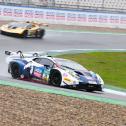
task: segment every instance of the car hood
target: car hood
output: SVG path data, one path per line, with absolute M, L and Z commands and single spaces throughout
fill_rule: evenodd
M 77 77 L 78 75 L 80 80 L 79 81 L 81 82 L 95 84 L 99 84 L 100 82 L 98 77 L 97 74 L 91 71 L 85 70 L 87 71 L 79 70 L 74 70 L 74 71 L 77 75 Z
M 13 26 L 9 28 L 8 25 L 3 25 L 5 26 L 1 26 L 1 30 L 6 32 L 15 33 L 21 34 L 25 29 L 23 28 Z

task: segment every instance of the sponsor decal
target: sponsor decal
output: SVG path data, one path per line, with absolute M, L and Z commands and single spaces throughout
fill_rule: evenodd
M 34 71 L 34 76 L 39 77 L 37 78 L 41 78 L 41 73 L 40 73 L 36 71 Z
M 33 75 L 39 78 L 43 77 L 42 76 L 42 69 L 36 68 L 35 69 L 33 74 L 35 74 Z
M 34 17 L 37 18 L 44 18 L 44 13 L 45 12 L 36 10 L 34 13 Z
M 68 74 L 67 73 L 63 73 L 63 77 L 68 77 Z
M 55 12 L 51 12 L 47 11 L 46 14 L 46 19 L 55 19 Z
M 74 13 L 67 13 L 67 21 L 76 21 L 77 19 L 77 15 Z
M 73 81 L 70 79 L 65 77 L 64 80 L 64 81 L 69 83 Z
M 24 15 L 24 17 L 29 18 L 33 18 L 34 12 L 33 10 L 25 10 Z
M 85 14 L 78 14 L 77 17 L 77 21 L 82 22 L 87 22 L 87 15 Z
M 14 9 L 14 11 L 13 16 L 16 17 L 23 17 L 23 10 L 21 9 Z
M 6 16 L 12 16 L 12 9 L 10 8 L 4 8 L 3 11 L 3 15 Z
M 112 23 L 119 23 L 119 16 L 110 16 L 109 22 Z
M 64 14 L 66 13 L 58 12 L 56 14 L 56 20 L 65 20 L 66 15 Z
M 98 15 L 94 14 L 90 14 L 89 16 L 88 14 L 88 22 L 98 22 Z
M 98 22 L 101 23 L 108 23 L 108 16 L 106 15 L 99 15 Z
M 42 77 L 42 79 L 44 82 L 48 82 L 48 81 L 50 70 L 44 70 Z
M 126 16 L 121 16 L 120 19 L 120 24 L 126 24 Z

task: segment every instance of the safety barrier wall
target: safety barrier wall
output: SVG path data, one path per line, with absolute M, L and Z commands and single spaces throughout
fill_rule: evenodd
M 0 21 L 1 19 L 8 20 L 14 20 L 18 21 L 25 20 L 31 20 L 44 22 L 54 24 L 61 24 L 72 25 L 89 26 L 103 27 L 120 28 L 126 28 L 126 15 L 124 14 L 115 14 L 101 13 L 91 12 L 75 11 L 63 10 L 47 9 L 31 8 L 25 7 L 7 6 L 0 5 Z

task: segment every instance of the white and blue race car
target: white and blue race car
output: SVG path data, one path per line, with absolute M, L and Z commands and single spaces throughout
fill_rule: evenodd
M 8 71 L 14 79 L 22 79 L 32 81 L 34 80 L 38 82 L 55 86 L 71 88 L 76 89 L 84 89 L 88 91 L 102 91 L 104 84 L 104 82 L 101 77 L 97 74 L 91 71 L 89 71 L 85 68 L 76 62 L 67 59 L 57 58 L 53 57 L 45 55 L 46 56 L 41 55 L 38 53 L 22 53 L 22 51 L 15 52 L 5 51 L 5 54 L 10 56 L 7 57 L 8 69 Z

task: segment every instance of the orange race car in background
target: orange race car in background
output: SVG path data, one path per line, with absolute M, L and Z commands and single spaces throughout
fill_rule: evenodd
M 43 38 L 44 34 L 45 36 L 45 29 L 42 27 L 47 26 L 49 25 L 42 23 L 31 22 L 27 21 L 25 22 L 12 22 L 8 24 L 4 25 L 3 24 L 0 28 L 0 32 L 1 34 L 13 36 L 18 37 L 25 38 L 32 37 L 41 38 L 39 39 Z

